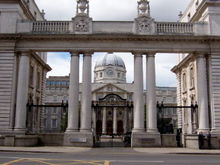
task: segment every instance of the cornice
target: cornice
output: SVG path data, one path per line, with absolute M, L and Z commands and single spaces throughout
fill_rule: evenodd
M 113 40 L 128 41 L 173 41 L 194 41 L 192 40 L 204 42 L 211 41 L 220 41 L 220 36 L 210 36 L 204 35 L 206 36 L 178 35 L 145 35 L 125 34 L 0 34 L 0 40 L 28 40 L 77 40 L 98 40 L 109 41 Z

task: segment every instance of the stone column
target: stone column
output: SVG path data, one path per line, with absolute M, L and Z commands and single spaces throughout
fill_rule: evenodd
M 96 133 L 96 111 L 95 107 L 91 108 L 93 109 L 92 112 L 93 112 L 92 115 L 92 119 L 93 121 L 92 120 L 93 126 L 92 125 L 93 128 L 93 132 Z
M 106 126 L 107 122 L 106 124 L 107 120 L 107 114 L 106 107 L 104 107 L 103 110 L 103 114 L 102 118 L 103 116 L 102 125 L 102 134 L 106 134 L 107 133 L 106 130 Z
M 66 132 L 75 132 L 79 130 L 79 93 L 79 54 L 77 53 L 71 52 L 71 60 L 70 75 L 69 92 L 69 96 L 68 119 L 68 126 Z
M 157 115 L 156 98 L 156 91 L 155 74 L 155 54 L 148 54 L 147 57 L 147 67 L 146 65 L 147 71 L 147 76 L 149 76 L 145 79 L 147 79 L 147 114 L 147 132 L 152 133 L 158 133 L 157 124 Z
M 113 134 L 117 134 L 117 108 L 114 108 L 113 111 Z
M 93 56 L 89 53 L 85 54 L 84 53 L 83 60 L 83 78 L 82 91 L 81 108 L 81 126 L 80 131 L 83 132 L 91 132 L 91 103 L 92 99 L 91 90 L 91 56 Z
M 208 98 L 207 81 L 207 72 L 206 59 L 204 55 L 199 55 L 196 57 L 197 69 L 197 89 L 198 101 L 199 119 L 199 132 L 206 132 L 206 134 L 209 130 L 209 121 L 208 104 Z
M 143 87 L 143 70 L 142 55 L 141 53 L 137 53 L 135 54 L 134 55 L 134 93 L 133 97 L 134 105 L 134 123 L 132 132 L 144 132 L 144 112 Z
M 16 110 L 15 128 L 14 131 L 20 133 L 25 133 L 26 131 L 26 125 L 27 109 L 28 97 L 29 79 L 29 75 L 30 59 L 29 57 L 30 53 L 28 52 L 22 52 L 21 56 L 20 57 L 18 69 L 18 76 L 17 91 Z
M 127 125 L 128 121 L 127 123 L 128 117 L 127 108 L 124 108 L 124 121 L 123 125 L 124 129 L 123 127 L 124 131 L 124 135 L 127 131 Z

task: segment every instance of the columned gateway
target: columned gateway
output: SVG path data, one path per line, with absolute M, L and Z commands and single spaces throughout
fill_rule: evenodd
M 144 132 L 144 108 L 143 91 L 143 67 L 142 54 L 140 53 L 136 54 L 134 54 L 134 125 L 133 132 Z
M 28 101 L 28 93 L 29 75 L 29 60 L 30 62 L 29 55 L 30 55 L 29 52 L 23 52 L 20 54 L 19 67 L 18 81 L 17 88 L 17 94 L 16 111 L 15 130 L 16 132 L 21 133 L 25 133 L 26 131 L 26 113 L 27 115 L 26 105 Z
M 69 97 L 68 120 L 68 124 L 66 132 L 73 132 L 78 131 L 79 127 L 79 90 L 79 54 L 77 53 L 72 52 L 71 55 L 71 63 L 70 74 Z
M 198 135 L 202 136 L 211 137 L 211 147 L 220 148 L 219 140 L 220 136 L 220 106 L 219 102 L 220 84 L 219 54 L 220 36 L 219 26 L 220 10 L 220 2 L 208 0 L 192 2 L 178 22 L 156 22 L 150 15 L 150 6 L 148 0 L 138 0 L 138 16 L 132 21 L 110 22 L 94 21 L 89 16 L 89 0 L 77 0 L 77 12 L 75 17 L 69 21 L 45 21 L 43 14 L 37 8 L 36 4 L 21 0 L 18 4 L 12 0 L 11 6 L 2 8 L 1 4 L 6 7 L 5 2 L 0 2 L 0 12 L 6 12 L 1 14 L 0 27 L 0 131 L 4 145 L 27 145 L 22 140 L 21 135 L 28 139 L 28 145 L 35 145 L 42 129 L 41 124 L 48 121 L 42 121 L 41 117 L 46 115 L 46 111 L 37 113 L 36 136 L 28 136 L 26 120 L 30 121 L 28 114 L 27 105 L 35 106 L 44 103 L 45 80 L 46 72 L 51 69 L 46 63 L 46 52 L 70 52 L 71 58 L 68 98 L 68 117 L 67 128 L 64 134 L 59 134 L 60 139 L 65 139 L 59 144 L 69 146 L 92 146 L 97 135 L 103 136 L 118 135 L 131 133 L 131 145 L 134 147 L 161 146 L 161 138 L 157 128 L 156 88 L 155 79 L 155 53 L 181 53 L 179 63 L 171 70 L 177 74 L 178 82 L 178 105 L 183 108 L 178 113 L 179 131 L 183 133 L 181 137 L 184 146 L 198 148 Z M 122 59 L 111 54 L 105 56 L 101 63 L 97 63 L 95 70 L 95 83 L 103 83 L 103 87 L 92 85 L 91 76 L 92 54 L 95 52 L 131 52 L 134 57 L 134 83 L 127 86 L 123 84 L 126 80 L 126 69 Z M 147 57 L 146 72 L 146 92 L 144 92 L 143 75 L 143 55 Z M 79 84 L 79 55 L 83 56 L 82 85 Z M 198 104 L 198 111 L 188 111 L 184 108 L 192 104 Z M 13 135 L 11 142 L 7 135 Z M 9 12 L 12 7 L 15 11 L 13 13 Z M 209 144 L 205 140 L 204 144 Z

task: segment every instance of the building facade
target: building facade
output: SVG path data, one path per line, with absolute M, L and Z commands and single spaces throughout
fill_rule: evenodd
M 46 79 L 45 78 L 46 74 L 51 68 L 47 64 L 46 57 L 46 53 L 40 52 L 36 52 L 26 51 L 22 52 L 16 49 L 16 40 L 6 41 L 1 39 L 0 60 L 0 66 L 1 70 L 0 79 L 0 123 L 1 133 L 6 134 L 4 133 L 21 132 L 25 132 L 26 124 L 26 103 L 42 104 L 45 96 L 44 93 Z M 23 1 L 0 1 L 0 34 L 11 34 L 16 33 L 17 29 L 15 28 L 24 28 L 22 27 L 17 27 L 17 22 L 26 21 L 45 21 L 43 13 L 39 10 L 37 6 L 33 0 Z M 19 96 L 23 94 L 23 97 Z
M 5 145 L 35 145 L 39 139 L 44 140 L 50 135 L 40 136 L 42 135 L 29 136 L 27 130 L 29 126 L 26 115 L 30 109 L 26 106 L 43 103 L 46 72 L 50 69 L 46 63 L 46 52 L 69 52 L 71 58 L 68 97 L 68 120 L 66 133 L 59 135 L 60 145 L 71 146 L 93 146 L 93 133 L 92 120 L 93 109 L 101 106 L 106 100 L 112 100 L 114 104 L 125 105 L 124 97 L 118 97 L 123 91 L 129 95 L 130 90 L 126 90 L 123 84 L 125 80 L 124 74 L 126 70 L 119 64 L 116 69 L 110 68 L 107 73 L 101 66 L 97 66 L 97 83 L 92 85 L 91 78 L 92 55 L 96 52 L 131 52 L 134 57 L 134 82 L 131 86 L 133 105 L 133 125 L 131 139 L 131 147 L 161 146 L 163 138 L 158 131 L 157 123 L 157 106 L 155 76 L 155 54 L 160 53 L 176 53 L 183 54 L 179 64 L 173 70 L 178 76 L 177 93 L 177 101 L 179 106 L 178 117 L 179 128 L 183 130 L 184 135 L 182 140 L 186 147 L 198 148 L 200 134 L 212 136 L 208 141 L 212 148 L 220 148 L 219 101 L 219 75 L 220 33 L 219 29 L 220 15 L 220 0 L 192 0 L 189 6 L 183 14 L 178 22 L 158 22 L 151 17 L 149 0 L 141 0 L 137 1 L 137 17 L 132 21 L 94 21 L 89 15 L 89 0 L 77 0 L 77 11 L 75 16 L 68 21 L 48 21 L 44 19 L 44 12 L 40 12 L 33 0 L 1 0 L 0 5 L 0 106 L 0 123 L 1 143 Z M 102 93 L 107 93 L 111 88 L 118 91 L 118 95 L 103 95 L 97 102 L 93 102 L 94 96 L 92 90 L 98 89 L 98 85 Z M 101 88 L 98 84 L 105 75 L 112 75 L 117 86 L 107 85 Z M 143 56 L 146 56 L 146 75 L 147 97 L 143 97 L 144 90 L 143 61 Z M 83 55 L 82 85 L 79 84 L 79 55 Z M 198 104 L 198 110 L 191 112 L 181 109 L 194 102 Z M 119 115 L 113 110 L 112 117 Z M 22 140 L 21 135 L 26 138 L 25 144 Z M 39 127 L 36 120 L 35 128 Z M 118 127 L 114 124 L 112 129 Z M 8 135 L 13 135 L 11 139 Z M 115 70 L 119 73 L 114 74 Z
M 116 134 L 120 135 L 125 134 L 132 131 L 133 125 L 133 98 L 134 88 L 133 90 L 134 83 L 126 83 L 126 69 L 125 64 L 122 58 L 114 54 L 107 53 L 107 54 L 97 61 L 94 70 L 94 83 L 92 83 L 92 93 L 93 111 L 92 126 L 98 135 L 109 135 Z M 45 103 L 48 105 L 57 105 L 62 103 L 66 103 L 69 99 L 69 76 L 55 76 L 47 78 L 46 89 L 46 99 Z M 170 105 L 176 106 L 176 87 L 156 87 L 156 99 L 159 103 L 163 102 L 165 106 Z M 166 109 L 163 113 L 163 118 L 169 118 L 173 122 L 174 128 L 176 128 L 177 116 L 176 109 Z M 48 118 L 47 126 L 45 128 L 49 129 L 53 129 L 52 123 L 56 120 L 58 133 L 61 129 L 60 116 L 59 111 L 57 111 L 57 117 L 51 118 L 47 115 L 46 118 Z M 79 103 L 83 99 L 81 94 L 82 92 L 82 84 L 80 84 L 79 97 Z M 143 93 L 143 97 L 146 101 L 147 92 L 146 89 Z M 123 105 L 118 105 L 121 103 Z
M 198 111 L 194 110 L 180 109 L 178 112 L 178 127 L 182 129 L 183 133 L 183 142 L 185 146 L 189 146 L 191 141 L 188 144 L 188 140 L 190 137 L 197 138 L 195 135 L 202 134 L 205 136 L 210 136 L 210 133 L 214 140 L 214 138 L 218 139 L 219 135 L 219 128 L 220 128 L 218 115 L 220 111 L 218 107 L 218 94 L 219 88 L 218 73 L 219 57 L 217 45 L 213 45 L 210 47 L 210 51 L 202 55 L 197 52 L 190 54 L 181 54 L 179 59 L 179 63 L 171 70 L 176 73 L 178 82 L 177 89 L 177 99 L 178 105 L 185 106 L 193 104 L 198 103 Z M 196 1 L 191 1 L 188 7 L 184 12 L 180 14 L 180 22 L 185 22 L 194 23 L 199 22 L 201 26 L 201 24 L 209 24 L 206 28 L 210 35 L 219 35 L 219 29 L 218 27 L 220 15 L 220 1 L 217 0 L 211 1 L 194 0 Z M 213 140 L 212 147 L 218 146 L 218 140 L 216 140 L 217 144 Z

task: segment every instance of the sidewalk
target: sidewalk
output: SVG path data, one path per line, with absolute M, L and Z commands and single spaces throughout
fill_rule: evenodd
M 60 147 L 55 146 L 57 147 L 0 147 L 0 152 L 23 152 L 42 153 L 72 153 L 87 152 L 93 149 L 91 148 L 73 147 Z M 216 155 L 220 155 L 220 150 L 201 150 L 182 148 L 133 148 L 134 151 L 149 154 L 205 154 Z M 101 149 L 100 147 L 99 149 Z M 128 147 L 127 149 L 129 149 Z
M 205 154 L 216 155 L 220 155 L 220 151 L 219 149 L 217 150 L 199 150 L 195 149 L 181 148 L 134 148 L 135 151 L 144 153 L 153 154 Z
M 46 146 L 48 147 L 0 147 L 0 152 L 25 152 L 42 153 L 69 153 L 84 152 L 89 151 L 92 149 L 90 148 L 74 147 L 61 147 L 63 146 L 50 147 Z

